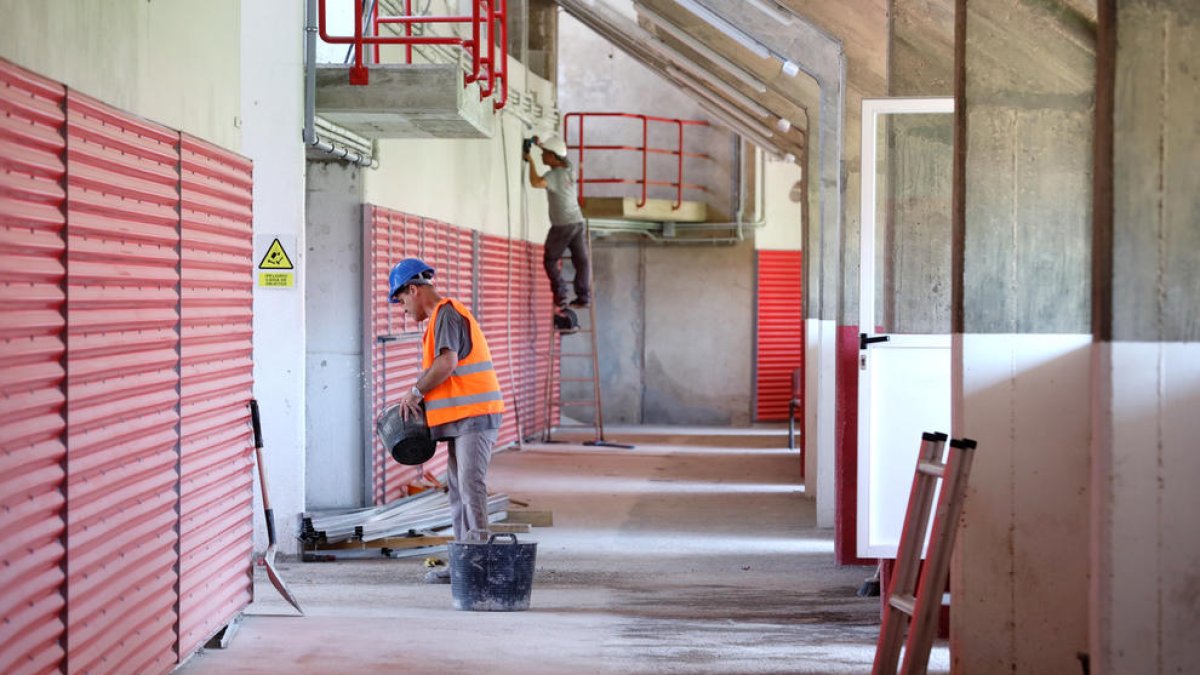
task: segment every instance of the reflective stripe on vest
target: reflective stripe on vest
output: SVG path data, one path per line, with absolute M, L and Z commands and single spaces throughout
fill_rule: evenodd
M 441 384 L 425 394 L 426 422 L 432 427 L 446 424 L 470 417 L 501 413 L 504 409 L 502 394 L 486 340 L 475 318 L 462 304 L 455 300 L 446 297 L 435 307 L 428 321 L 423 341 L 423 369 L 428 370 L 433 361 L 436 345 L 434 333 L 438 313 L 447 303 L 467 321 L 471 342 L 471 351 L 465 358 L 461 359 L 452 374 Z
M 486 392 L 479 394 L 441 399 L 433 401 L 426 401 L 426 410 L 438 410 L 446 408 L 490 401 L 502 401 L 501 392 L 495 391 L 493 392 Z

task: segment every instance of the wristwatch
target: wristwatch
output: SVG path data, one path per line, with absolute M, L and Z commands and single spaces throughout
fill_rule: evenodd
M 423 395 L 421 391 L 414 384 L 410 391 L 411 395 L 418 401 L 423 400 Z

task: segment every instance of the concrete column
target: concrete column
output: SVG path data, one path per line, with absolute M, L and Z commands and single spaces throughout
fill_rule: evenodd
M 1200 510 L 1200 456 L 1195 452 L 1200 431 L 1200 289 L 1200 173 L 1200 130 L 1195 121 L 1200 99 L 1200 4 L 1169 0 L 1107 0 L 1101 3 L 1098 47 L 1097 182 L 1095 273 L 1095 361 L 1093 465 L 1093 532 L 1089 647 L 1093 673 L 1157 672 L 1200 672 L 1200 642 L 1195 639 L 1200 607 L 1200 543 L 1195 519 Z
M 266 459 L 280 552 L 298 554 L 298 542 L 294 537 L 305 502 L 305 313 L 306 255 L 304 217 L 305 157 L 301 134 L 303 126 L 303 3 L 270 4 L 243 2 L 241 22 L 241 87 L 242 153 L 254 160 L 254 234 L 293 237 L 297 246 L 287 252 L 296 270 L 295 287 L 286 289 L 256 288 L 254 295 L 254 361 L 255 395 L 261 406 Z M 255 550 L 263 550 L 267 546 L 261 517 L 255 518 Z
M 956 31 L 955 204 L 953 222 L 953 434 L 979 441 L 952 570 L 951 654 L 956 672 L 1080 672 L 1076 654 L 1087 649 L 1088 517 L 1092 154 L 1095 20 L 1064 2 L 1027 3 L 1020 0 L 957 0 Z
M 363 291 L 362 168 L 340 161 L 313 161 L 308 163 L 306 196 L 308 279 L 305 306 L 307 321 L 306 400 L 306 499 L 308 508 L 347 508 L 365 505 L 364 469 L 366 441 L 364 437 L 362 329 L 363 325 Z

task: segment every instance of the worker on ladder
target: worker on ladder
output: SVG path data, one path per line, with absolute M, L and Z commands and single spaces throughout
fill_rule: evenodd
M 550 226 L 544 245 L 544 266 L 551 285 L 556 313 L 564 316 L 570 308 L 588 308 L 591 302 L 589 244 L 583 216 L 580 206 L 574 168 L 567 156 L 567 146 L 559 136 L 552 136 L 540 141 L 535 136 L 532 142 L 542 149 L 541 160 L 550 169 L 540 176 L 527 149 L 523 158 L 529 162 L 529 182 L 532 187 L 547 190 Z M 573 283 L 575 298 L 568 301 L 570 286 L 563 278 L 559 260 L 569 248 L 575 271 Z M 566 324 L 556 321 L 560 328 Z

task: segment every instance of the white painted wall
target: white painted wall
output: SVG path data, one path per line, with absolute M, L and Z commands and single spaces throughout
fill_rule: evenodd
M 969 437 L 978 442 L 952 568 L 951 655 L 956 672 L 1080 673 L 1076 653 L 1088 650 L 1089 449 L 1091 436 L 1091 335 L 961 334 L 953 336 L 953 437 Z
M 809 327 L 816 326 L 810 333 L 816 336 L 815 344 L 810 339 L 806 353 L 806 373 L 813 373 L 806 380 L 806 395 L 810 395 L 805 406 L 810 422 L 807 427 L 806 465 L 806 496 L 816 500 L 817 527 L 830 528 L 835 527 L 836 511 L 836 384 L 838 323 L 832 320 L 809 320 Z
M 1195 520 L 1200 511 L 1200 492 L 1194 484 L 1200 475 L 1200 455 L 1197 451 L 1200 420 L 1200 343 L 1098 342 L 1093 348 L 1096 367 L 1094 405 L 1097 417 L 1093 447 L 1093 529 L 1091 597 L 1091 635 L 1092 673 L 1168 672 L 1200 672 L 1200 645 L 1196 633 L 1200 612 L 1200 531 Z
M 281 552 L 298 553 L 298 518 L 305 505 L 305 323 L 306 261 L 304 215 L 305 160 L 303 139 L 303 67 L 304 3 L 244 2 L 241 9 L 242 43 L 241 112 L 244 141 L 241 152 L 254 161 L 254 229 L 256 237 L 269 234 L 295 238 L 295 249 L 287 251 L 297 272 L 294 289 L 254 289 L 254 361 L 255 395 L 261 406 L 267 473 Z M 255 550 L 265 549 L 265 535 L 261 528 L 261 518 L 256 518 Z
M 240 0 L 207 0 L 202 3 L 180 0 L 81 2 L 73 0 L 0 0 L 0 56 L 116 107 L 194 135 L 236 152 L 240 145 Z

